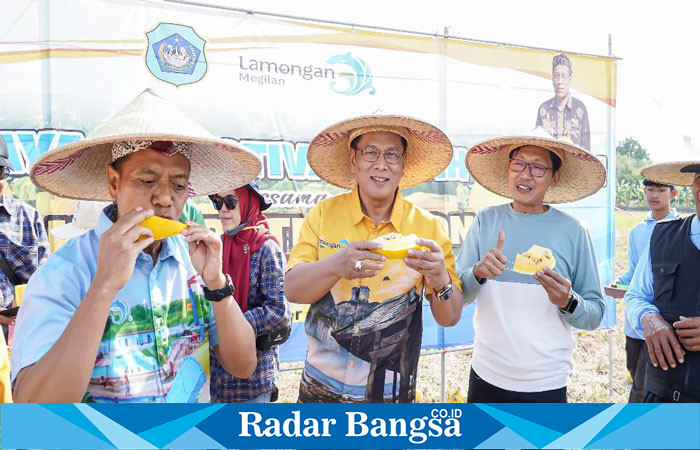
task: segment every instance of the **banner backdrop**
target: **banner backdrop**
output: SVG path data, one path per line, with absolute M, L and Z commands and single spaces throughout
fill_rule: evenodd
M 568 101 L 559 109 L 554 101 L 552 62 L 558 52 L 453 39 L 389 33 L 233 12 L 218 8 L 138 1 L 74 1 L 57 4 L 44 1 L 14 1 L 2 5 L 0 53 L 0 132 L 8 144 L 13 171 L 9 185 L 14 195 L 38 207 L 50 228 L 61 225 L 73 213 L 75 202 L 38 191 L 26 175 L 33 161 L 51 149 L 82 138 L 146 88 L 151 88 L 218 136 L 238 140 L 256 153 L 263 161 L 262 192 L 273 204 L 268 214 L 270 226 L 288 255 L 306 212 L 319 201 L 342 191 L 318 179 L 306 162 L 308 143 L 323 127 L 340 120 L 371 113 L 395 113 L 417 117 L 442 127 L 455 146 L 452 164 L 432 182 L 404 190 L 404 197 L 444 219 L 456 252 L 478 209 L 506 201 L 472 182 L 463 162 L 470 145 L 496 135 L 528 134 L 536 125 L 588 148 L 607 166 L 608 182 L 595 196 L 560 207 L 585 222 L 592 236 L 602 283 L 612 281 L 614 266 L 614 114 L 616 90 L 616 61 L 612 58 L 567 54 L 571 70 Z M 448 330 L 437 326 L 426 306 L 423 345 L 427 349 L 472 344 L 472 306 L 464 310 L 462 322 Z M 282 361 L 303 361 L 306 347 L 303 329 L 304 309 L 297 309 L 292 337 L 282 348 Z M 195 199 L 214 229 L 221 230 L 216 214 L 206 198 Z M 615 326 L 615 305 L 611 300 L 602 326 Z M 51 237 L 54 250 L 64 242 Z

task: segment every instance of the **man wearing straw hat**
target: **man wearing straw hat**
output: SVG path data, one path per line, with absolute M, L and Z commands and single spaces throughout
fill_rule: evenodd
M 644 402 L 660 403 L 665 402 L 700 402 L 700 277 L 698 273 L 700 262 L 700 159 L 693 161 L 676 162 L 655 164 L 641 170 L 645 179 L 664 184 L 691 186 L 695 203 L 696 212 L 688 217 L 659 222 L 654 228 L 649 243 L 642 253 L 629 289 L 625 297 L 627 318 L 636 331 L 643 334 L 648 348 L 649 360 L 646 373 Z
M 442 172 L 452 159 L 451 142 L 438 128 L 421 121 L 403 116 L 375 115 L 346 120 L 328 127 L 313 139 L 308 150 L 308 162 L 317 175 L 331 184 L 352 191 L 320 202 L 307 214 L 296 244 L 291 252 L 286 280 L 286 296 L 292 302 L 310 304 L 305 326 L 308 339 L 308 349 L 299 395 L 299 402 L 414 402 L 422 330 L 422 298 L 425 293 L 437 323 L 444 326 L 454 325 L 459 320 L 463 303 L 450 241 L 442 224 L 431 214 L 403 199 L 400 189 L 428 181 Z M 405 258 L 391 259 L 372 251 L 382 248 L 374 239 L 391 233 L 418 236 L 409 246 L 421 245 L 424 250 L 409 250 Z
M 85 200 L 111 200 L 115 202 L 103 210 L 95 228 L 63 245 L 29 281 L 18 319 L 12 366 L 16 402 L 130 401 L 194 402 L 207 379 L 209 346 L 213 347 L 226 369 L 240 376 L 250 376 L 256 365 L 254 333 L 233 299 L 232 283 L 222 272 L 222 244 L 218 236 L 203 226 L 190 221 L 182 234 L 155 242 L 152 230 L 138 224 L 153 215 L 176 221 L 188 197 L 188 184 L 198 196 L 234 188 L 251 181 L 262 168 L 254 154 L 233 142 L 218 139 L 153 93 L 145 91 L 108 121 L 97 127 L 87 139 L 54 150 L 39 158 L 29 172 L 34 183 L 55 195 Z
M 571 143 L 554 139 L 538 129 L 533 136 L 494 138 L 473 146 L 466 156 L 467 168 L 476 181 L 494 193 L 512 199 L 511 203 L 485 208 L 477 213 L 456 261 L 467 304 L 478 299 L 474 321 L 475 338 L 468 395 L 468 402 L 566 402 L 568 378 L 573 365 L 574 342 L 570 327 L 592 330 L 600 324 L 605 310 L 593 247 L 588 231 L 580 221 L 549 205 L 574 201 L 594 194 L 604 183 L 606 174 L 604 166 L 586 150 Z M 549 249 L 557 262 L 553 270 L 548 267 L 531 275 L 515 272 L 512 266 L 517 254 L 527 252 L 534 245 Z

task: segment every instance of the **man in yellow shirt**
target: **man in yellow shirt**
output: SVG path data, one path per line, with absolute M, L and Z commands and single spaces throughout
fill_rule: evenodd
M 285 294 L 291 302 L 311 304 L 304 327 L 308 336 L 308 349 L 299 395 L 299 402 L 412 402 L 415 398 L 416 379 L 422 332 L 422 297 L 427 297 L 437 323 L 444 326 L 454 326 L 460 318 L 463 301 L 451 243 L 443 226 L 435 217 L 404 199 L 400 189 L 426 182 L 441 173 L 452 159 L 451 141 L 438 129 L 427 123 L 401 116 L 365 116 L 333 124 L 313 139 L 308 150 L 308 163 L 319 177 L 332 184 L 353 191 L 322 201 L 308 213 L 290 257 L 285 282 Z M 391 233 L 418 236 L 416 243 L 426 250 L 411 249 L 403 259 L 389 259 L 373 251 L 381 248 L 381 244 L 371 240 Z

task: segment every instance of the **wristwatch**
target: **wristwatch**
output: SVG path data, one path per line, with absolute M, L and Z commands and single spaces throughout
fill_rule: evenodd
M 234 294 L 234 286 L 230 277 L 229 274 L 225 274 L 226 284 L 225 286 L 219 289 L 213 290 L 209 290 L 205 285 L 203 288 L 204 293 L 204 297 L 209 301 L 213 302 L 217 302 L 222 300 Z
M 434 296 L 441 302 L 445 302 L 451 297 L 453 288 L 451 276 L 448 272 L 449 281 L 447 285 L 446 285 L 438 291 L 435 289 L 433 289 Z
M 570 314 L 574 312 L 578 304 L 578 301 L 574 294 L 572 289 L 570 289 L 569 294 L 568 302 L 566 306 L 563 308 L 558 308 L 563 312 L 568 313 Z

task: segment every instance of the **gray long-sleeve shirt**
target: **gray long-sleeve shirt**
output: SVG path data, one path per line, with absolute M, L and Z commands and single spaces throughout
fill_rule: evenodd
M 552 207 L 542 214 L 526 214 L 515 211 L 510 204 L 484 208 L 479 212 L 470 228 L 457 259 L 457 269 L 462 283 L 465 301 L 469 303 L 478 299 L 474 321 L 475 335 L 475 350 L 472 365 L 477 373 L 488 382 L 504 389 L 526 392 L 544 391 L 565 386 L 573 363 L 572 356 L 575 343 L 571 334 L 571 326 L 591 330 L 597 328 L 602 320 L 605 306 L 591 240 L 587 228 L 576 219 Z M 512 264 L 517 254 L 527 252 L 532 245 L 550 248 L 557 262 L 554 270 L 570 281 L 578 304 L 574 313 L 566 313 L 550 302 L 545 290 L 534 277 L 506 271 L 494 280 L 488 280 L 481 284 L 474 277 L 473 268 L 497 242 L 500 229 L 506 233 L 502 252 Z

